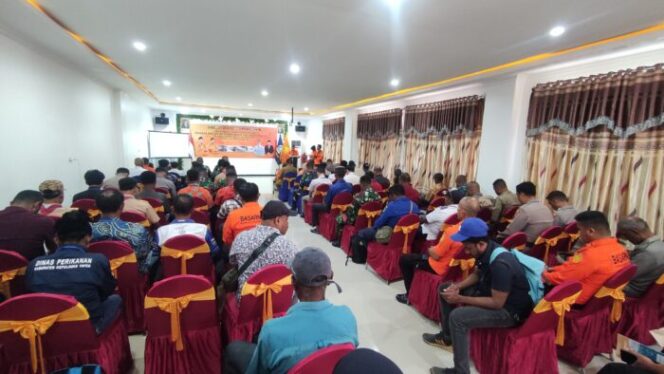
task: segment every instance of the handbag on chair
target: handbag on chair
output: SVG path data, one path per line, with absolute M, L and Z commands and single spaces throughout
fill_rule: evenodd
M 267 237 L 259 247 L 253 251 L 247 260 L 240 268 L 234 267 L 227 271 L 222 278 L 221 281 L 222 286 L 226 292 L 233 292 L 237 291 L 239 285 L 238 282 L 239 278 L 254 261 L 268 248 L 279 235 L 279 233 L 273 233 Z

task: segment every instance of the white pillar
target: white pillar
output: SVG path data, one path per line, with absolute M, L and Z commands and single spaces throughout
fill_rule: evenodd
M 358 162 L 359 154 L 359 144 L 357 136 L 357 110 L 349 110 L 344 112 L 345 119 L 344 130 L 344 137 L 342 153 L 342 158 L 346 160 L 353 160 Z

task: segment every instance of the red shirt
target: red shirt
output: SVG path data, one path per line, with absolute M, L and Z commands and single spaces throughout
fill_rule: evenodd
M 233 186 L 227 186 L 218 190 L 215 197 L 215 202 L 214 200 L 215 205 L 220 206 L 224 202 L 235 197 L 235 193 L 234 188 Z
M 419 192 L 415 189 L 413 188 L 411 184 L 403 184 L 404 190 L 405 190 L 405 194 L 409 199 L 417 204 L 420 200 L 420 196 Z
M 41 216 L 21 207 L 10 206 L 0 212 L 0 248 L 18 253 L 24 257 L 29 261 L 37 257 L 45 254 L 44 245 L 51 250 L 55 250 L 57 246 L 54 241 L 55 232 L 54 227 L 54 220 L 47 217 Z

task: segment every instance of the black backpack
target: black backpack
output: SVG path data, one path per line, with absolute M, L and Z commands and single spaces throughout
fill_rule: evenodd
M 358 237 L 360 236 L 354 235 L 351 240 L 351 256 L 347 257 L 346 264 L 348 263 L 349 258 L 355 263 L 360 264 L 365 264 L 367 257 L 367 244 Z

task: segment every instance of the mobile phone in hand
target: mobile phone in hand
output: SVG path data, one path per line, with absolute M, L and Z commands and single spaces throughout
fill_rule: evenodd
M 634 363 L 637 359 L 637 357 L 632 353 L 628 351 L 624 350 L 621 349 L 620 354 L 621 360 L 630 365 Z

